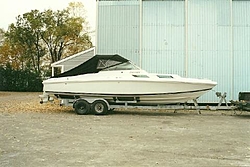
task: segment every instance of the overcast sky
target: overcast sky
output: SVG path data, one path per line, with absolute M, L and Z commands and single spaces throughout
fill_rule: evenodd
M 92 31 L 93 30 L 95 29 L 95 23 L 96 17 L 95 19 L 96 9 L 96 0 L 1 0 L 0 3 L 1 8 L 0 11 L 0 28 L 7 30 L 9 24 L 17 22 L 16 21 L 16 17 L 32 10 L 37 9 L 40 11 L 44 11 L 45 9 L 60 10 L 65 8 L 68 6 L 69 2 L 82 2 L 87 12 L 86 15 L 88 21 Z

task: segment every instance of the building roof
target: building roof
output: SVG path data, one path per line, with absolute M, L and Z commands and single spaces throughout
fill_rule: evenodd
M 87 50 L 80 52 L 71 56 L 70 56 L 58 61 L 51 64 L 51 67 L 62 67 L 60 66 L 65 65 L 66 62 L 72 61 L 77 58 L 87 54 L 87 53 L 92 52 L 96 49 L 95 48 L 96 47 L 91 48 Z

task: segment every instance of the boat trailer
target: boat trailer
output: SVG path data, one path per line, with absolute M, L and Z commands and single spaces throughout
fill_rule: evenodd
M 216 96 L 220 99 L 217 105 L 213 104 L 209 104 L 201 105 L 197 102 L 197 99 L 193 99 L 193 103 L 181 103 L 177 104 L 159 105 L 138 105 L 137 102 L 136 97 L 135 100 L 127 101 L 115 100 L 115 104 L 111 104 L 106 100 L 102 98 L 87 98 L 89 97 L 83 98 L 70 99 L 62 98 L 60 100 L 60 105 L 63 106 L 72 106 L 77 114 L 82 115 L 86 114 L 93 113 L 97 115 L 103 115 L 108 113 L 108 111 L 116 109 L 158 109 L 172 109 L 175 113 L 179 110 L 196 110 L 198 114 L 201 114 L 201 110 L 230 110 L 235 111 L 233 110 L 249 109 L 250 107 L 250 102 L 236 102 L 230 101 L 229 105 L 226 99 L 226 92 L 222 93 L 220 92 L 216 92 Z M 44 94 L 39 96 L 41 100 L 40 102 L 41 104 L 45 102 L 50 102 L 54 101 L 54 98 L 48 94 Z

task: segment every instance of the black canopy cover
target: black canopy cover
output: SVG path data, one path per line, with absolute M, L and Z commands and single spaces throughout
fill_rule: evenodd
M 73 76 L 85 74 L 92 73 L 96 73 L 104 69 L 117 65 L 127 62 L 128 60 L 119 55 L 115 54 L 116 55 L 96 55 L 90 59 L 74 68 L 70 70 L 53 77 L 54 78 L 65 77 L 69 76 Z

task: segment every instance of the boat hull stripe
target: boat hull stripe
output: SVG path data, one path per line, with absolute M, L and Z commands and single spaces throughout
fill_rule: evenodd
M 85 93 L 69 92 L 61 92 L 47 91 L 44 92 L 51 94 L 72 95 L 78 95 L 95 96 L 110 96 L 114 97 L 121 96 L 134 96 L 132 97 L 141 96 L 153 96 L 162 95 L 181 94 L 185 94 L 199 92 L 208 91 L 212 89 L 213 88 L 208 88 L 210 89 L 205 89 L 189 91 L 181 92 L 164 93 L 154 93 L 138 94 L 114 94 L 98 93 Z

